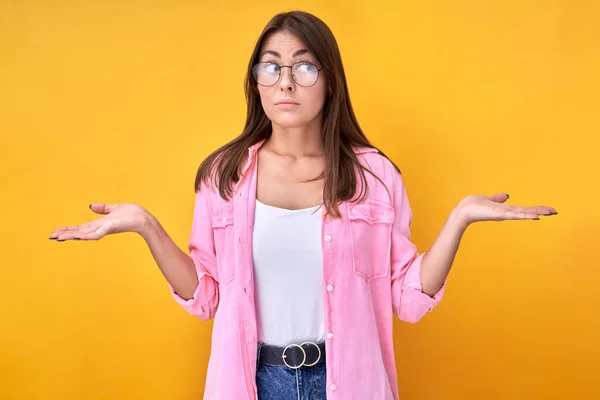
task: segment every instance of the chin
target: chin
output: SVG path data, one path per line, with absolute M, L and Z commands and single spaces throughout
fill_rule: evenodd
M 315 122 L 315 119 L 319 117 L 318 114 L 314 116 L 292 112 L 276 112 L 272 114 L 266 114 L 273 124 L 285 129 L 300 128 L 305 127 Z
M 306 118 L 299 118 L 298 116 L 291 115 L 287 116 L 277 116 L 273 118 L 270 118 L 271 122 L 274 124 L 287 129 L 302 127 L 308 125 L 310 122 L 310 120 Z
M 285 129 L 290 129 L 299 128 L 307 125 L 307 123 L 305 122 L 298 122 L 284 121 L 280 121 L 272 120 L 272 124 L 273 124 Z

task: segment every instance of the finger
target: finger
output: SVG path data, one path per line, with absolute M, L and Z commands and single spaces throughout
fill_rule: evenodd
M 499 193 L 488 197 L 489 200 L 500 203 L 503 203 L 508 200 L 509 196 L 510 198 L 509 194 L 505 193 Z
M 553 215 L 557 214 L 556 210 L 553 208 L 545 206 L 536 206 L 534 207 L 526 207 L 529 212 L 534 212 L 538 214 L 538 215 L 542 215 L 546 216 Z
M 111 212 L 114 208 L 115 205 L 111 204 L 99 203 L 93 203 L 88 207 L 94 212 L 100 214 L 107 214 Z
M 94 227 L 90 227 L 76 231 L 70 231 L 60 234 L 56 239 L 57 242 L 62 242 L 68 240 L 96 240 L 106 235 L 107 228 L 100 226 L 96 226 Z
M 544 215 L 554 215 L 558 214 L 558 213 L 555 208 L 547 206 L 541 206 L 547 211 L 549 211 L 549 213 L 544 213 Z
M 49 239 L 54 240 L 52 239 L 57 239 L 60 234 L 63 234 L 69 232 L 75 232 L 80 231 L 84 229 L 97 229 L 98 225 L 97 221 L 94 221 L 90 222 L 75 226 L 71 226 L 61 227 L 52 232 L 49 238 Z
M 71 232 L 77 231 L 79 228 L 79 226 L 65 226 L 67 227 L 62 227 L 58 228 L 50 235 L 50 239 L 57 239 L 59 235 L 66 233 Z
M 533 213 L 546 216 L 559 214 L 558 213 L 555 208 L 546 206 L 509 206 L 514 208 L 515 211 L 522 212 L 530 214 Z M 504 203 L 510 197 L 508 193 L 499 193 L 488 197 L 489 200 L 500 203 Z
M 55 232 L 66 232 L 75 230 L 79 229 L 80 226 L 78 225 L 74 226 L 68 226 L 60 227 L 55 230 Z
M 502 218 L 504 220 L 538 220 L 540 219 L 538 214 L 530 212 L 511 209 L 507 209 L 503 215 Z
M 71 230 L 67 231 L 59 232 L 58 233 L 50 237 L 50 239 L 56 240 L 57 242 L 61 242 L 67 240 L 71 240 L 78 236 L 79 235 L 79 231 L 75 230 Z
M 529 213 L 533 213 L 537 215 L 552 215 L 557 214 L 556 210 L 553 208 L 545 206 L 508 206 L 512 209 L 517 212 Z
M 70 238 L 76 236 L 80 233 L 87 233 L 92 232 L 98 229 L 99 225 L 94 223 L 87 223 L 82 225 L 78 226 L 65 227 L 57 229 L 50 235 L 49 239 L 54 240 L 62 239 L 67 237 Z

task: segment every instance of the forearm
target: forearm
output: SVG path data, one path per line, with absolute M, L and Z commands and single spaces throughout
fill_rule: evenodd
M 461 218 L 459 209 L 457 208 L 452 211 L 440 233 L 431 247 L 423 256 L 421 263 L 421 275 L 422 291 L 428 295 L 432 296 L 441 288 L 449 273 L 458 250 L 460 242 L 468 224 Z
M 146 242 L 160 270 L 174 290 L 180 297 L 186 300 L 192 298 L 199 282 L 194 263 L 190 256 L 180 249 L 153 215 L 148 214 L 144 226 L 138 232 Z

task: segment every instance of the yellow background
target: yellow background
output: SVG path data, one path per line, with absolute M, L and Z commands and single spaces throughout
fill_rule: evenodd
M 87 207 L 90 202 L 137 202 L 154 213 L 181 247 L 186 246 L 191 222 L 194 177 L 198 164 L 208 153 L 240 132 L 246 115 L 242 81 L 254 41 L 272 14 L 298 6 L 325 19 L 338 39 L 356 112 L 365 131 L 403 170 L 414 211 L 414 240 L 423 252 L 432 243 L 452 207 L 466 194 L 508 192 L 514 205 L 553 205 L 560 215 L 536 221 L 481 223 L 469 228 L 451 274 L 445 300 L 416 326 L 396 322 L 396 344 L 400 390 L 402 399 L 600 399 L 598 359 L 600 355 L 597 288 L 600 277 L 599 142 L 600 7 L 596 1 L 450 1 L 354 2 L 137 1 L 57 2 L 0 0 L 0 160 L 1 274 L 0 399 L 200 399 L 202 394 L 212 324 L 187 315 L 174 301 L 143 240 L 132 233 L 109 237 L 99 242 L 54 242 L 46 239 L 57 226 L 84 222 L 94 217 Z

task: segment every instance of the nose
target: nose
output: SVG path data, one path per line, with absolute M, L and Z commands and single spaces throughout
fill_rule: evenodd
M 281 67 L 280 72 L 281 75 L 279 83 L 280 89 L 283 91 L 287 90 L 291 92 L 292 91 L 294 91 L 295 87 L 295 82 L 293 81 L 292 74 L 292 69 L 289 67 Z

